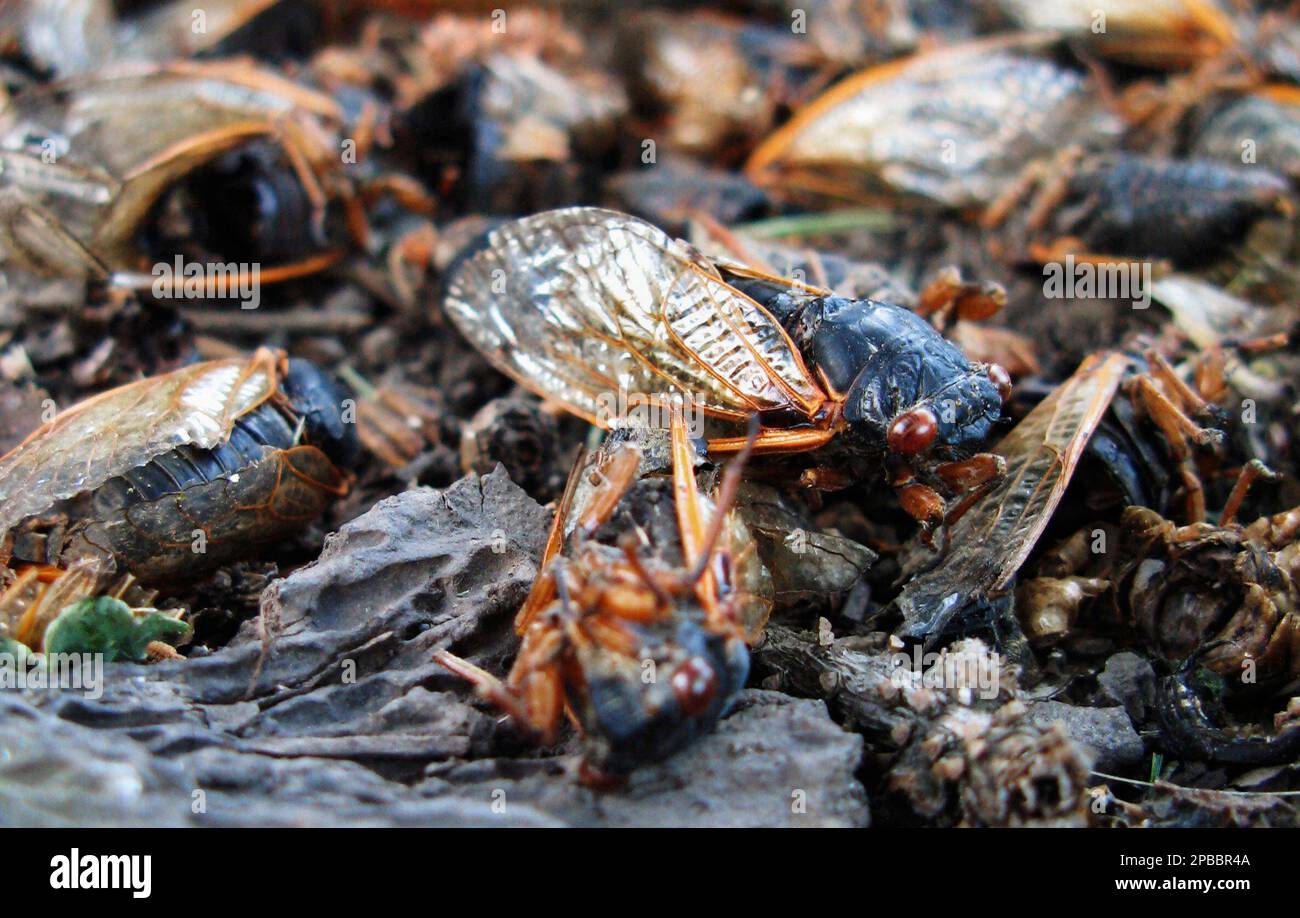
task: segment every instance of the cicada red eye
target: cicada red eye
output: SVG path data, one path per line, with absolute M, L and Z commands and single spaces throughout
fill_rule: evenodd
M 671 679 L 671 685 L 682 711 L 688 716 L 694 716 L 707 708 L 714 696 L 718 683 L 717 675 L 712 665 L 700 657 L 693 657 L 676 668 Z
M 899 416 L 891 425 L 887 434 L 887 442 L 891 451 L 898 453 L 916 453 L 928 447 L 933 441 L 937 433 L 937 418 L 929 408 L 915 408 Z
M 987 376 L 997 389 L 1004 404 L 1011 394 L 1012 388 L 1012 380 L 1009 374 L 1003 367 L 998 364 L 990 364 L 987 369 Z

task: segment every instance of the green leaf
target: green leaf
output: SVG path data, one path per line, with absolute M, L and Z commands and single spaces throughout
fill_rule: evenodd
M 32 656 L 32 653 L 27 646 L 12 638 L 5 636 L 0 636 L 0 654 L 8 654 L 12 656 L 17 663 L 21 664 L 25 660 Z
M 89 597 L 69 605 L 46 630 L 45 653 L 103 653 L 105 661 L 124 660 L 139 662 L 146 658 L 146 646 L 153 641 L 162 641 L 175 645 L 188 639 L 192 633 L 191 627 L 171 614 L 152 610 L 134 611 L 122 601 L 112 597 Z

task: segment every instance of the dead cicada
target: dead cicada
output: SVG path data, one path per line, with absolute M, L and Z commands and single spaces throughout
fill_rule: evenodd
M 158 590 L 193 582 L 216 568 L 276 542 L 319 515 L 329 503 L 347 491 L 358 448 L 353 426 L 345 422 L 344 392 L 316 366 L 262 348 L 254 356 L 199 363 L 110 390 L 59 413 L 0 460 L 0 523 L 7 590 L 0 599 L 0 621 L 8 621 L 17 639 L 27 644 L 70 600 L 99 591 L 116 575 Z
M 613 438 L 591 457 L 579 457 L 555 517 L 538 577 L 514 624 L 523 644 L 505 681 L 443 650 L 434 657 L 447 668 L 467 678 L 516 722 L 548 743 L 554 741 L 566 709 L 571 710 L 584 737 L 583 780 L 596 785 L 618 780 L 640 765 L 664 758 L 710 730 L 743 686 L 750 666 L 747 645 L 758 639 L 771 609 L 771 582 L 750 533 L 733 508 L 743 454 L 727 468 L 715 501 L 705 496 L 696 480 L 696 456 L 680 414 L 673 419 L 668 474 L 660 474 L 654 452 L 632 436 Z
M 627 419 L 619 407 L 647 406 L 666 417 L 673 404 L 688 404 L 720 426 L 743 424 L 755 414 L 763 421 L 754 452 L 786 454 L 827 447 L 837 472 L 873 477 L 885 468 L 907 511 L 931 529 L 943 521 L 947 508 L 941 492 L 975 492 L 997 478 L 1001 463 L 995 456 L 976 452 L 995 426 L 1011 381 L 999 366 L 974 364 L 915 313 L 894 304 L 838 297 L 829 291 L 772 277 L 739 264 L 710 261 L 689 245 L 630 215 L 590 207 L 541 213 L 496 227 L 450 271 L 444 307 L 461 332 L 498 368 L 529 389 L 597 425 L 608 428 Z M 708 441 L 712 455 L 732 454 L 745 446 L 744 436 L 720 436 Z
M 909 636 L 933 636 L 962 615 L 970 602 L 1006 595 L 1053 517 L 1081 460 L 1088 455 L 1105 474 L 1089 488 L 1094 495 L 1112 485 L 1129 506 L 1151 496 L 1146 465 L 1157 466 L 1171 499 L 1180 494 L 1187 518 L 1197 522 L 1205 520 L 1205 493 L 1196 459 L 1223 442 L 1210 396 L 1221 388 L 1221 369 L 1212 351 L 1198 360 L 1196 380 L 1190 385 L 1154 347 L 1140 353 L 1102 352 L 1088 356 L 1075 373 L 1032 409 L 994 449 L 1006 461 L 1006 474 L 950 530 L 953 549 L 941 565 L 920 551 L 909 566 L 917 569 L 897 600 Z M 1225 510 L 1229 517 L 1236 512 L 1248 486 L 1258 476 L 1248 464 L 1235 486 Z M 1077 590 L 1070 594 L 1075 606 L 1088 596 Z M 1163 457 L 1146 443 L 1163 441 Z M 1026 632 L 1041 631 L 1043 626 L 1033 625 Z
M 913 197 L 954 209 L 988 205 L 1023 169 L 1026 164 L 1072 143 L 1093 144 L 1117 136 L 1118 122 L 1100 105 L 1085 76 L 1034 53 L 1034 36 L 1015 36 L 960 44 L 876 66 L 841 81 L 797 113 L 753 152 L 745 171 L 754 182 L 784 195 L 844 201 Z
M 996 4 L 1024 30 L 1050 30 L 1071 41 L 1086 43 L 1088 48 L 1115 59 L 1144 66 L 1173 68 L 1193 65 L 1231 49 L 1237 41 L 1236 30 L 1228 13 L 1214 0 L 1113 0 L 1103 6 L 1089 0 L 997 0 Z
M 267 283 L 320 270 L 338 258 L 330 202 L 348 199 L 348 186 L 342 174 L 339 133 L 342 115 L 334 100 L 242 61 L 192 63 L 179 61 L 155 67 L 127 69 L 30 88 L 14 97 L 0 114 L 0 167 L 7 185 L 0 193 L 0 263 L 41 275 L 93 280 L 136 289 L 154 285 L 151 264 L 183 258 L 240 265 L 240 277 L 217 279 L 223 284 L 247 284 L 254 264 L 258 281 Z

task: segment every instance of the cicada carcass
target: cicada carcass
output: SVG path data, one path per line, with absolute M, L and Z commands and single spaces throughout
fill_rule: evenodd
M 1231 518 L 1245 483 L 1267 471 L 1257 462 L 1249 464 L 1218 524 L 1200 522 L 1179 526 L 1146 507 L 1126 507 L 1116 526 L 1091 524 L 1044 553 L 1016 591 L 1017 610 L 1030 641 L 1040 647 L 1087 647 L 1120 635 L 1168 662 L 1160 668 L 1172 671 L 1157 680 L 1149 719 L 1163 749 L 1179 757 L 1243 765 L 1281 764 L 1293 760 L 1300 742 L 1292 696 L 1300 665 L 1300 629 L 1297 548 L 1300 514 L 1295 509 L 1242 526 Z M 1255 716 L 1238 719 L 1247 703 L 1271 701 L 1289 709 L 1276 713 L 1274 731 L 1261 733 Z
M 1000 226 L 1026 197 L 1023 219 L 1011 221 L 1024 237 L 1013 244 L 1013 255 L 1022 252 L 1042 263 L 1072 256 L 1078 261 L 1168 259 L 1180 265 L 1198 264 L 1238 243 L 1251 227 L 1266 216 L 1290 213 L 1287 181 L 1270 170 L 1256 165 L 1230 165 L 1211 160 L 1178 160 L 1116 152 L 1086 156 L 1077 147 L 1031 164 L 985 211 L 982 222 L 988 227 Z
M 1270 84 L 1218 106 L 1202 120 L 1192 142 L 1192 154 L 1235 165 L 1245 162 L 1261 165 L 1295 182 L 1300 179 L 1300 89 L 1284 84 Z
M 105 575 L 125 575 L 149 588 L 166 589 L 192 582 L 218 567 L 273 544 L 317 517 L 328 504 L 347 491 L 359 448 L 353 426 L 347 422 L 345 395 L 334 381 L 311 363 L 263 349 L 251 357 L 202 362 L 111 390 L 62 411 L 0 460 L 0 524 L 7 580 L 15 582 L 0 604 L 22 601 L 25 609 L 17 639 L 26 640 L 46 617 L 56 615 L 68 600 L 64 587 L 49 592 L 61 600 L 57 609 L 29 589 L 35 583 L 59 585 L 75 570 L 85 571 L 83 594 L 105 586 Z
M 1146 507 L 1128 507 L 1115 534 L 1117 551 L 1082 555 L 1082 563 L 1054 567 L 1033 580 L 1041 596 L 1049 586 L 1088 578 L 1103 585 L 1099 608 L 1111 609 L 1111 625 L 1132 628 L 1143 644 L 1175 662 L 1195 658 L 1198 663 L 1229 678 L 1249 675 L 1248 683 L 1274 685 L 1300 675 L 1300 591 L 1293 580 L 1297 574 L 1296 511 L 1263 518 L 1245 527 L 1230 520 L 1218 525 L 1203 522 L 1177 526 Z M 1033 606 L 1023 611 L 1032 626 L 1042 611 Z M 1059 622 L 1061 633 L 1077 615 L 1077 603 L 1068 620 Z M 1042 635 L 1031 627 L 1031 641 L 1061 634 Z
M 997 4 L 1023 28 L 1050 30 L 1068 39 L 1088 41 L 1090 47 L 1118 60 L 1154 67 L 1176 67 L 1192 65 L 1232 48 L 1236 42 L 1235 28 L 1229 15 L 1213 0 L 1113 0 L 1102 7 L 1089 0 L 997 0 Z
M 302 57 L 321 36 L 321 6 L 312 0 L 210 0 L 200 8 L 175 0 L 140 5 L 115 3 L 111 0 L 53 0 L 49 2 L 14 4 L 0 14 L 0 22 L 9 21 L 29 55 L 46 70 L 61 78 L 93 71 L 118 62 L 157 62 L 201 55 L 226 56 L 248 53 L 264 58 Z
M 915 313 L 894 304 L 842 298 L 828 291 L 771 277 L 738 264 L 715 263 L 650 224 L 617 212 L 574 207 L 526 217 L 489 231 L 477 250 L 466 253 L 449 273 L 444 308 L 460 330 L 496 367 L 536 393 L 603 428 L 627 421 L 627 406 L 666 418 L 674 403 L 686 404 L 725 428 L 758 415 L 764 424 L 754 448 L 757 453 L 795 453 L 830 446 L 832 461 L 855 476 L 874 476 L 886 469 L 908 512 L 932 529 L 943 521 L 947 507 L 940 491 L 968 492 L 985 486 L 998 476 L 999 459 L 977 451 L 996 425 L 1011 380 L 999 366 L 973 364 Z M 715 455 L 734 453 L 745 444 L 744 436 L 711 438 L 708 449 Z
M 954 549 L 938 566 L 921 552 L 912 567 L 927 566 L 907 583 L 897 601 L 905 622 L 904 632 L 916 638 L 939 634 L 969 603 L 1006 594 L 1054 515 L 1080 460 L 1090 452 L 1113 478 L 1123 504 L 1149 494 L 1140 463 L 1158 463 L 1171 493 L 1181 493 L 1190 520 L 1205 519 L 1204 489 L 1193 460 L 1201 449 L 1216 447 L 1223 441 L 1210 404 L 1154 349 L 1148 348 L 1142 355 L 1108 351 L 1088 357 L 1076 372 L 1026 415 L 994 449 L 1006 462 L 1007 474 L 954 525 L 949 533 Z M 1095 584 L 1073 583 L 1067 597 L 1076 605 L 1095 593 Z M 1113 404 L 1120 410 L 1113 432 L 1099 429 Z M 1164 441 L 1164 459 L 1144 445 L 1154 435 Z M 1126 445 L 1136 442 L 1137 456 Z M 1139 418 L 1146 426 L 1136 429 Z
M 499 53 L 468 66 L 457 80 L 422 99 L 402 116 L 402 124 L 416 145 L 422 170 L 449 194 L 462 197 L 471 211 L 516 213 L 592 196 L 597 185 L 597 164 L 607 160 L 617 144 L 619 124 L 627 112 L 628 101 L 621 87 L 599 70 L 571 68 L 563 71 L 534 57 Z
M 663 147 L 707 159 L 726 161 L 747 153 L 755 141 L 769 130 L 779 109 L 812 80 L 818 62 L 816 50 L 786 29 L 737 21 L 707 12 L 684 16 L 653 12 L 636 16 L 621 28 L 619 39 L 620 56 L 635 103 L 643 115 L 662 128 Z
M 654 452 L 632 436 L 614 437 L 592 456 L 579 458 L 557 511 L 536 582 L 514 625 L 523 642 L 505 682 L 444 650 L 434 659 L 471 681 L 520 726 L 552 743 L 567 707 L 573 713 L 583 737 L 583 780 L 600 786 L 622 778 L 639 765 L 663 759 L 711 729 L 744 685 L 749 665 L 747 646 L 760 636 L 771 607 L 771 583 L 750 534 L 732 507 L 742 456 L 726 471 L 715 502 L 703 494 L 695 476 L 696 456 L 679 413 L 672 425 L 670 475 L 655 474 Z
M 1118 135 L 1118 122 L 1100 106 L 1084 75 L 1031 53 L 1028 37 L 973 42 L 926 53 L 874 67 L 840 82 L 800 111 L 758 147 L 746 165 L 746 173 L 759 184 L 774 191 L 840 201 L 913 195 L 952 209 L 987 205 L 1020 173 L 1026 162 L 1049 155 L 1069 143 L 1098 144 Z
M 319 270 L 338 259 L 338 214 L 329 204 L 348 195 L 337 136 L 342 116 L 334 100 L 244 62 L 174 63 L 158 67 L 112 72 L 31 88 L 14 98 L 0 116 L 0 164 L 7 186 L 0 194 L 0 258 L 11 271 L 18 266 L 45 275 L 88 279 L 144 289 L 155 284 L 150 265 L 176 258 L 241 265 L 241 277 L 257 264 L 259 282 L 266 283 Z

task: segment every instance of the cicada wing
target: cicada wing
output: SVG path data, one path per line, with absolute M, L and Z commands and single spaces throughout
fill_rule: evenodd
M 45 511 L 55 503 L 87 491 L 170 450 L 187 444 L 208 450 L 226 440 L 236 420 L 276 393 L 279 355 L 262 348 L 253 357 L 208 361 L 116 388 L 82 402 L 55 416 L 0 460 L 0 535 L 28 516 Z
M 715 416 L 740 419 L 760 410 L 790 408 L 812 414 L 825 399 L 784 330 L 764 309 L 731 287 L 692 249 L 644 221 L 616 212 L 592 208 L 569 208 L 522 218 L 489 232 L 484 247 L 463 259 L 450 275 L 444 307 L 457 327 L 493 364 L 526 387 L 600 426 L 608 426 L 616 405 L 686 401 Z
M 1106 411 L 1131 361 L 1121 353 L 1094 354 L 1085 360 L 1076 372 L 1033 410 L 993 450 L 1006 459 L 1006 473 L 999 483 L 956 522 L 950 535 L 951 552 L 939 564 L 911 579 L 898 599 L 909 633 L 918 636 L 934 632 L 961 601 L 1005 589 L 1034 547 L 1050 519 L 1097 424 Z
M 986 204 L 1030 161 L 1100 132 L 1111 133 L 1118 127 L 1096 104 L 1085 78 L 1039 54 L 1021 53 L 1044 43 L 1045 35 L 1020 34 L 983 38 L 879 64 L 839 82 L 801 110 L 757 147 L 744 168 L 753 182 L 782 192 L 808 192 L 817 197 L 879 203 L 879 197 L 917 196 L 957 208 Z M 938 157 L 932 151 L 945 148 L 964 151 L 961 157 Z

